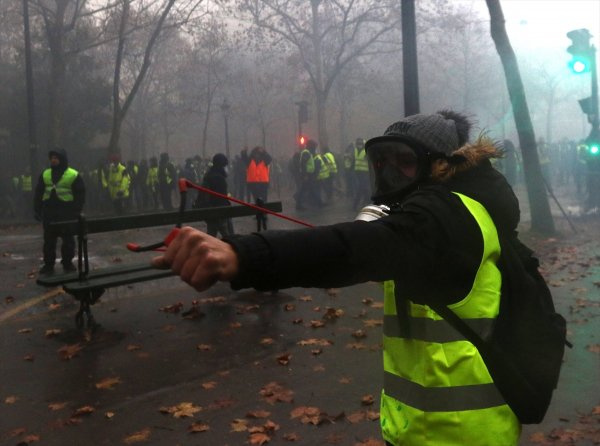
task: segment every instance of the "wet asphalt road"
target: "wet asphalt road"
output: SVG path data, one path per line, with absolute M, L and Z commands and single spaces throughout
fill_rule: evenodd
M 44 296 L 48 291 L 34 284 L 42 233 L 39 226 L 4 229 L 0 234 L 0 278 L 0 444 L 81 445 L 144 444 L 167 445 L 244 445 L 270 438 L 269 444 L 328 445 L 369 444 L 368 439 L 380 439 L 376 416 L 381 378 L 381 292 L 378 284 L 371 283 L 337 290 L 291 289 L 275 293 L 233 292 L 224 283 L 200 294 L 174 278 L 108 290 L 92 311 L 102 327 L 92 334 L 75 330 L 73 320 L 77 305 L 68 295 Z M 544 424 L 524 428 L 522 445 L 539 444 L 540 437 L 552 444 L 594 444 L 587 433 L 572 443 L 549 442 L 549 432 L 582 431 L 580 420 L 600 404 L 599 317 L 600 249 L 596 235 L 599 224 L 586 219 L 578 236 L 564 232 L 566 237 L 536 242 L 545 244 L 544 267 L 560 310 L 567 318 L 574 349 L 567 352 L 559 388 Z M 153 242 L 162 238 L 168 227 L 91 236 L 90 249 L 94 266 L 141 261 L 139 255 L 128 253 L 123 247 L 127 241 Z M 324 212 L 308 212 L 298 216 L 320 225 L 327 217 L 338 221 L 352 219 L 354 212 L 340 203 Z M 249 217 L 236 222 L 237 232 L 249 232 L 255 223 Z M 292 417 L 307 407 L 316 408 L 302 416 Z M 272 222 L 273 227 L 293 227 L 288 223 Z M 590 422 L 598 423 L 598 414 Z

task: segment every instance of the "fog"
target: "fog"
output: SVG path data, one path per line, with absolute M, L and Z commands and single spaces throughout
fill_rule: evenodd
M 220 151 L 233 157 L 244 147 L 264 146 L 271 154 L 285 161 L 297 150 L 298 131 L 339 153 L 357 137 L 367 138 L 381 134 L 388 124 L 403 116 L 402 44 L 399 0 L 356 1 L 348 11 L 330 1 L 239 0 L 224 2 L 190 0 L 174 2 L 159 28 L 159 19 L 172 0 L 131 0 L 127 2 L 55 0 L 29 0 L 33 83 L 35 136 L 39 166 L 45 166 L 48 147 L 63 146 L 81 169 L 107 159 L 109 152 L 119 152 L 123 160 L 141 160 L 167 152 L 178 165 L 191 156 L 209 157 Z M 416 1 L 420 106 L 423 113 L 449 107 L 472 115 L 481 129 L 495 138 L 517 140 L 503 70 L 489 31 L 489 16 L 484 0 L 464 1 Z M 580 140 L 589 134 L 589 125 L 576 100 L 590 96 L 590 74 L 574 75 L 567 69 L 567 30 L 588 27 L 598 47 L 600 5 L 598 1 L 542 1 L 502 0 L 507 29 L 517 56 L 537 137 L 553 143 L 565 139 Z M 0 2 L 0 145 L 4 175 L 16 175 L 30 162 L 22 2 Z M 308 120 L 299 124 L 297 102 L 308 102 Z

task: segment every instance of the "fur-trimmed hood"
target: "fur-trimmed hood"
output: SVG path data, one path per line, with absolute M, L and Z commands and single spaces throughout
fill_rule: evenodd
M 456 175 L 471 169 L 485 162 L 494 158 L 500 158 L 503 156 L 502 152 L 489 137 L 482 135 L 473 143 L 469 143 L 454 152 L 448 157 L 440 159 L 434 161 L 431 168 L 431 179 L 435 182 L 445 182 Z
M 508 231 L 515 231 L 520 219 L 519 202 L 511 187 L 503 175 L 491 166 L 490 160 L 494 158 L 502 158 L 502 152 L 489 137 L 482 135 L 474 143 L 466 144 L 448 157 L 434 161 L 431 170 L 431 182 L 444 184 L 452 190 L 468 196 L 481 203 L 490 214 L 499 230 Z

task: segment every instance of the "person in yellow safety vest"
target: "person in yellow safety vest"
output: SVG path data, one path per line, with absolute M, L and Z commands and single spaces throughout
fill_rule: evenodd
M 112 154 L 110 158 L 110 164 L 108 170 L 106 181 L 110 198 L 114 209 L 117 215 L 123 215 L 125 211 L 125 204 L 129 198 L 130 177 L 126 168 L 120 161 L 120 156 L 117 154 Z
M 77 270 L 72 262 L 75 254 L 75 243 L 74 236 L 68 233 L 58 232 L 49 228 L 49 223 L 70 220 L 76 220 L 83 209 L 85 198 L 85 187 L 83 179 L 76 169 L 69 167 L 66 151 L 60 148 L 53 148 L 49 153 L 50 167 L 44 170 L 37 181 L 34 197 L 34 215 L 37 220 L 42 222 L 44 231 L 43 256 L 44 266 L 39 270 L 40 274 L 53 274 L 56 257 L 57 238 L 62 238 L 61 251 L 61 262 L 66 273 Z
M 252 200 L 256 201 L 260 199 L 263 203 L 267 202 L 268 195 L 268 191 L 270 184 L 270 173 L 272 158 L 270 154 L 261 146 L 257 146 L 252 149 L 249 156 L 245 150 L 241 152 L 242 161 L 246 167 L 246 186 L 248 191 L 251 196 Z
M 338 170 L 336 161 L 335 157 L 328 147 L 324 147 L 323 150 L 322 158 L 328 169 L 329 175 L 324 184 L 324 191 L 325 197 L 328 202 L 332 201 L 335 188 L 338 176 Z
M 159 205 L 159 191 L 158 168 L 158 161 L 156 157 L 150 157 L 150 164 L 146 181 L 146 186 L 150 194 L 151 198 L 152 205 L 154 210 L 158 209 Z
M 30 166 L 26 166 L 24 173 L 20 175 L 19 180 L 19 190 L 21 198 L 20 204 L 22 211 L 23 217 L 31 219 L 33 215 L 31 204 L 33 199 L 33 188 L 31 170 Z
M 325 201 L 326 186 L 327 182 L 330 177 L 330 173 L 328 164 L 326 163 L 323 154 L 317 153 L 314 157 L 315 164 L 316 184 L 316 192 L 320 200 L 324 203 Z
M 324 204 L 318 194 L 316 181 L 315 156 L 318 143 L 310 138 L 300 153 L 299 163 L 298 166 L 300 171 L 299 176 L 300 185 L 296 197 L 296 210 L 305 210 L 308 205 L 320 207 Z
M 412 445 L 425 446 L 514 446 L 518 444 L 521 428 L 519 421 L 498 390 L 477 348 L 434 311 L 430 305 L 445 305 L 460 318 L 472 322 L 473 329 L 486 339 L 492 332 L 499 312 L 503 273 L 498 266 L 500 254 L 499 234 L 514 236 L 520 216 L 518 199 L 502 174 L 491 167 L 490 158 L 501 156 L 499 148 L 485 134 L 472 143 L 467 143 L 471 124 L 466 116 L 445 109 L 436 113 L 411 115 L 389 126 L 382 136 L 371 139 L 366 144 L 374 204 L 363 209 L 355 221 L 298 230 L 278 230 L 217 239 L 190 227 L 184 227 L 162 255 L 151 261 L 156 268 L 169 268 L 199 292 L 205 291 L 219 281 L 228 282 L 234 290 L 253 288 L 262 291 L 294 287 L 337 288 L 370 281 L 384 282 L 383 353 L 383 390 L 381 395 L 380 424 L 383 438 L 388 446 Z
M 357 138 L 355 142 L 353 162 L 354 180 L 354 191 L 353 206 L 354 210 L 358 210 L 358 208 L 363 206 L 370 201 L 369 186 L 369 173 L 364 142 L 363 138 Z
M 175 168 L 169 159 L 169 155 L 166 153 L 161 153 L 158 168 L 158 186 L 159 194 L 163 208 L 166 210 L 173 210 L 171 196 L 177 185 L 177 176 Z
M 345 150 L 343 154 L 343 167 L 345 187 L 345 196 L 349 199 L 353 199 L 354 195 L 354 171 L 353 167 L 354 161 L 354 143 L 349 143 Z

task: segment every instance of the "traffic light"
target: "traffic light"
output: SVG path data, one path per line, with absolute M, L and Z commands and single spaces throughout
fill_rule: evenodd
M 305 136 L 301 135 L 300 135 L 299 139 L 299 143 L 300 147 L 304 148 L 305 144 L 306 144 L 306 140 Z
M 590 43 L 591 35 L 586 28 L 574 30 L 567 33 L 567 37 L 572 40 L 572 44 L 567 48 L 567 52 L 572 55 L 572 59 L 567 63 L 571 71 L 577 74 L 588 72 L 590 72 L 591 60 L 593 53 Z

